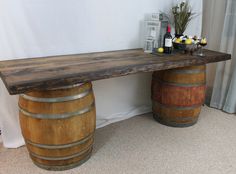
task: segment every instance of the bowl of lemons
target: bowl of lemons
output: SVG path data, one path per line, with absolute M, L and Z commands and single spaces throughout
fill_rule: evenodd
M 182 36 L 178 37 L 175 37 L 173 40 L 173 45 L 174 49 L 181 51 L 183 51 L 185 53 L 191 53 L 191 55 L 194 51 L 195 52 L 199 49 L 199 45 L 202 39 L 201 39 L 196 36 L 192 37 L 193 36 Z

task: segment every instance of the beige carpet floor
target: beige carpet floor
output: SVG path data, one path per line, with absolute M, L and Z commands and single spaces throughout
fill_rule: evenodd
M 0 174 L 51 174 L 55 173 L 72 174 L 162 174 L 236 174 L 236 116 L 225 113 L 205 106 L 202 111 L 200 118 L 197 124 L 188 128 L 173 128 L 162 125 L 153 120 L 151 114 L 139 116 L 117 123 L 107 126 L 96 131 L 95 140 L 95 145 L 93 154 L 89 161 L 77 168 L 61 172 L 51 172 L 40 169 L 33 164 L 28 156 L 26 148 L 22 147 L 18 149 L 4 149 L 1 145 L 0 150 Z

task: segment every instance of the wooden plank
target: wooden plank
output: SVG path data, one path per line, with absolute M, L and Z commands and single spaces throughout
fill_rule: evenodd
M 121 76 L 143 72 L 148 72 L 187 66 L 197 65 L 228 60 L 231 58 L 231 55 L 223 53 L 207 50 L 203 52 L 207 55 L 204 57 L 193 56 L 184 54 L 164 55 L 155 55 L 144 53 L 142 49 L 135 49 L 131 50 L 125 50 L 95 53 L 72 55 L 58 56 L 35 58 L 1 61 L 0 64 L 0 74 L 3 81 L 10 94 L 18 94 L 39 89 L 45 89 L 85 82 Z

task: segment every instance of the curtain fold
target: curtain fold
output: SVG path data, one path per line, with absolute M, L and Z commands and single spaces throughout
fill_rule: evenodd
M 216 73 L 211 100 L 210 105 L 212 107 L 216 108 L 221 109 L 229 113 L 236 113 L 236 69 L 235 64 L 236 58 L 236 1 L 234 0 L 228 0 L 227 2 L 227 6 L 225 15 L 223 31 L 221 37 L 220 51 L 225 52 L 226 52 L 232 55 L 232 60 L 224 62 L 221 62 L 217 64 Z

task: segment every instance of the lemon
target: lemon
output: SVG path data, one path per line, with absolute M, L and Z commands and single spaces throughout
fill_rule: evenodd
M 175 41 L 175 43 L 181 43 L 183 41 L 179 38 L 178 37 Z
M 207 42 L 206 38 L 202 38 L 204 39 L 201 39 L 201 44 L 206 44 Z
M 164 51 L 164 50 L 161 46 L 160 49 L 159 47 L 157 51 L 160 53 L 163 53 Z
M 192 39 L 187 39 L 185 42 L 185 44 L 190 45 L 188 44 L 192 44 Z

